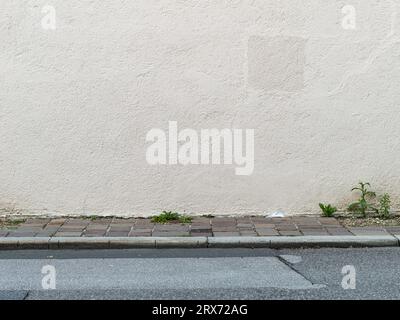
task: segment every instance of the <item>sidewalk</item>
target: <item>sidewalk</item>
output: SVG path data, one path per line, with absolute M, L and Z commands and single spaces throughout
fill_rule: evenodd
M 0 231 L 0 249 L 37 248 L 43 249 L 50 248 L 68 248 L 171 247 L 266 247 L 270 248 L 291 247 L 314 247 L 325 246 L 341 247 L 364 246 L 399 246 L 400 227 L 366 227 L 348 228 L 344 226 L 336 218 L 324 218 L 316 216 L 298 216 L 285 218 L 243 217 L 238 218 L 224 217 L 211 218 L 199 217 L 194 218 L 191 224 L 153 224 L 150 219 L 119 219 L 115 218 L 83 219 L 78 218 L 60 219 L 29 219 L 17 225 L 3 227 Z

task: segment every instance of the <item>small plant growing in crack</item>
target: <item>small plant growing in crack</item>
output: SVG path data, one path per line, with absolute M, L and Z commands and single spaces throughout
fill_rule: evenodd
M 171 222 L 187 223 L 191 223 L 192 222 L 192 218 L 188 216 L 179 214 L 180 213 L 169 211 L 164 211 L 159 215 L 155 216 L 152 218 L 152 222 L 157 223 L 165 224 Z
M 391 215 L 391 199 L 389 194 L 387 193 L 384 194 L 384 195 L 380 197 L 379 201 L 380 205 L 379 212 L 380 216 L 384 219 L 389 219 Z
M 368 201 L 375 198 L 376 197 L 376 193 L 372 191 L 369 190 L 371 186 L 370 183 L 367 183 L 359 182 L 359 186 L 353 188 L 352 191 L 359 191 L 361 194 L 359 200 L 349 205 L 348 210 L 351 212 L 361 214 L 362 217 L 366 217 L 368 211 L 373 211 L 378 214 L 378 210 Z
M 321 208 L 322 212 L 322 216 L 325 217 L 333 217 L 334 213 L 336 213 L 338 209 L 330 204 L 324 205 L 326 204 L 320 203 L 319 206 Z

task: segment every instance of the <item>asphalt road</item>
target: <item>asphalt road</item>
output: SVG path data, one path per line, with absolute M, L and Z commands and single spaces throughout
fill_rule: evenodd
M 196 249 L 146 250 L 34 251 L 0 251 L 0 299 L 174 299 L 325 299 L 400 299 L 400 248 L 377 248 L 375 249 L 326 249 L 304 250 L 232 249 Z M 355 289 L 343 289 L 342 282 L 344 275 L 342 271 L 344 266 L 353 266 L 355 271 L 355 283 Z M 55 285 L 56 289 L 50 289 Z

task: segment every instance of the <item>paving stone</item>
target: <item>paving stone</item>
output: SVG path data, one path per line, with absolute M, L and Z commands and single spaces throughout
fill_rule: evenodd
M 85 227 L 83 226 L 79 226 L 81 227 L 77 226 L 73 227 L 61 226 L 58 230 L 58 231 L 65 232 L 80 232 L 78 231 L 83 232 L 81 231 L 85 230 Z
M 152 234 L 153 237 L 179 237 L 190 236 L 189 232 L 187 231 L 154 231 Z
M 285 236 L 301 236 L 302 234 L 298 231 L 285 231 L 287 230 L 283 231 L 283 230 L 281 231 L 279 230 L 280 235 Z
M 284 224 L 293 223 L 293 220 L 290 218 L 267 218 L 265 219 L 269 222 L 271 222 L 275 224 Z
M 266 223 L 267 221 L 268 220 L 264 217 L 251 217 L 250 220 L 254 223 Z
M 211 222 L 214 227 L 214 225 L 219 226 L 230 226 L 238 224 L 234 218 L 230 219 L 221 219 L 215 218 L 217 219 L 213 219 Z
M 8 237 L 36 237 L 34 236 L 38 233 L 36 232 L 23 232 L 13 231 L 8 234 Z
M 144 225 L 138 226 L 134 225 L 132 229 L 135 230 L 150 230 L 150 231 L 154 230 L 155 226 L 153 225 L 146 225 L 148 226 Z
M 37 234 L 43 235 L 48 234 L 50 236 L 51 236 L 58 232 L 59 230 L 59 228 L 48 228 L 47 230 L 47 228 L 42 230 Z
M 208 226 L 211 222 L 211 219 L 207 218 L 200 218 L 196 217 L 192 219 L 192 224 L 208 224 Z
M 256 228 L 256 232 L 257 232 L 259 236 L 279 236 L 279 234 L 277 230 L 269 228 Z
M 344 228 L 327 228 L 328 233 L 334 236 L 345 235 L 354 235 L 351 232 Z
M 108 226 L 110 227 L 119 228 L 131 228 L 135 225 L 133 224 L 116 224 L 112 223 Z
M 46 231 L 56 231 L 60 229 L 60 227 L 58 226 L 48 226 L 50 225 L 47 226 L 43 229 L 41 230 Z
M 253 228 L 253 224 L 251 223 L 238 223 L 237 226 L 239 228 Z
M 229 227 L 227 226 L 225 227 L 213 226 L 212 229 L 213 232 L 236 232 L 238 231 L 236 227 L 237 226 L 233 226 Z
M 58 232 L 53 236 L 58 237 L 80 237 L 82 236 L 82 232 L 59 232 L 61 231 Z
M 156 224 L 154 230 L 157 231 L 189 231 L 190 225 L 174 224 Z
M 32 219 L 28 219 L 22 224 L 27 225 L 46 225 L 49 221 L 50 223 L 50 219 L 38 219 L 34 218 Z
M 292 222 L 297 223 L 314 224 L 318 224 L 320 223 L 318 218 L 314 218 L 300 217 L 294 217 L 292 220 Z
M 128 236 L 131 237 L 150 237 L 152 236 L 152 232 L 151 231 L 149 232 L 138 232 L 134 230 L 130 232 Z
M 400 227 L 393 226 L 389 226 L 384 228 L 385 229 L 389 232 L 395 234 L 400 234 Z
M 322 224 L 318 221 L 320 220 L 314 219 L 293 219 L 293 223 L 299 224 L 316 225 L 320 225 Z
M 333 218 L 329 218 L 321 217 L 322 218 L 318 218 L 318 221 L 322 224 L 330 224 L 328 225 L 335 224 L 333 225 L 337 224 L 341 224 L 340 223 L 337 219 Z
M 216 217 L 211 219 L 212 222 L 235 222 L 238 220 L 234 217 Z
M 0 230 L 0 237 L 6 237 L 9 232 L 8 230 Z
M 191 224 L 190 227 L 192 229 L 203 229 L 207 228 L 211 229 L 213 227 L 209 224 Z
M 291 219 L 278 219 L 272 218 L 274 219 L 271 219 L 270 223 L 273 223 L 277 225 L 289 225 L 287 224 L 291 225 L 296 223 Z
M 197 227 L 193 228 L 193 227 L 189 230 L 193 233 L 211 233 L 212 231 L 211 227 Z
M 194 237 L 211 237 L 213 236 L 212 232 L 201 232 L 192 234 L 190 234 Z
M 136 219 L 135 221 L 135 225 L 139 226 L 140 225 L 154 225 L 154 223 L 150 221 L 152 220 L 150 219 Z
M 219 229 L 236 229 L 237 227 L 237 225 L 235 224 L 212 224 L 212 228 Z
M 43 224 L 38 225 L 22 225 L 12 226 L 13 229 L 26 230 L 38 230 L 38 231 L 43 229 L 46 225 L 45 224 Z
M 56 230 L 54 231 L 49 230 L 47 231 L 42 231 L 36 234 L 35 237 L 51 237 L 56 234 L 57 231 Z
M 235 227 L 238 225 L 235 223 L 212 223 L 212 227 Z
M 96 224 L 90 224 L 85 228 L 88 230 L 106 230 L 108 229 L 108 225 Z
M 259 235 L 254 231 L 240 231 L 240 235 L 243 236 L 255 236 L 255 237 Z
M 191 228 L 195 229 L 198 228 L 196 229 L 203 228 L 210 228 L 212 227 L 211 224 L 204 224 L 194 223 L 196 224 L 191 224 Z
M 296 226 L 294 225 L 277 225 L 276 228 L 278 231 L 294 231 L 298 230 Z
M 134 225 L 136 221 L 136 219 L 134 218 L 122 219 L 114 218 L 110 224 L 113 225 Z
M 113 219 L 95 219 L 97 220 L 93 220 L 92 223 L 100 225 L 110 225 L 112 223 Z
M 304 230 L 302 228 L 301 232 L 303 235 L 308 236 L 329 236 L 329 233 L 325 230 L 312 229 Z
M 358 228 L 348 228 L 348 230 L 352 233 L 356 235 L 389 235 L 389 233 L 385 230 L 381 228 L 369 228 L 367 227 L 363 228 L 359 227 L 361 228 L 356 227 Z
M 101 237 L 105 236 L 106 232 L 106 230 L 102 231 L 98 230 L 94 231 L 85 231 L 84 234 L 85 237 Z
M 84 232 L 82 231 L 86 228 L 82 226 L 80 227 L 69 227 L 63 226 L 57 231 L 60 232 Z
M 291 220 L 295 223 L 314 224 L 319 224 L 319 222 L 318 218 L 313 218 L 299 217 L 295 217 Z
M 39 232 L 43 230 L 43 228 L 41 227 L 36 227 L 38 226 L 32 227 L 23 226 L 19 227 L 15 230 L 18 230 L 18 232 Z
M 237 228 L 243 230 L 252 230 L 254 229 L 254 225 L 250 224 L 244 224 L 240 225 L 237 225 Z
M 132 229 L 133 230 L 141 230 L 150 231 L 154 230 L 155 226 L 154 225 L 150 225 L 146 226 L 147 225 L 142 225 L 138 226 L 134 225 Z
M 344 227 L 340 224 L 322 224 L 321 223 L 322 227 L 327 228 L 342 228 Z
M 151 233 L 153 230 L 153 228 L 145 229 L 138 229 L 134 228 L 133 227 L 132 232 L 141 233 Z
M 275 228 L 275 224 L 267 223 L 255 223 L 254 226 L 256 228 L 267 228 L 265 229 L 270 228 Z
M 67 220 L 65 219 L 52 219 L 52 221 L 51 219 L 47 225 L 48 226 L 60 226 L 64 224 Z
M 109 237 L 128 237 L 129 231 L 124 232 L 122 231 L 117 231 L 113 232 L 108 232 L 106 236 Z
M 132 228 L 132 226 L 128 226 L 120 225 L 122 226 L 117 226 L 113 225 L 115 226 L 110 226 L 109 232 L 125 232 L 129 233 L 129 232 Z
M 298 229 L 319 229 L 323 228 L 323 226 L 319 224 L 297 224 Z
M 237 218 L 236 219 L 236 220 L 238 224 L 242 223 L 247 224 L 251 223 L 251 218 L 249 217 L 239 217 Z
M 63 224 L 65 225 L 82 225 L 87 226 L 90 222 L 90 220 L 82 219 L 70 219 Z

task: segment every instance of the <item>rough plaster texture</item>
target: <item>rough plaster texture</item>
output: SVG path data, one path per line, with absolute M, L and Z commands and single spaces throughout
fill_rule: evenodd
M 317 203 L 323 201 L 343 205 L 351 199 L 350 188 L 361 179 L 370 181 L 378 192 L 389 191 L 398 204 L 400 199 L 399 137 L 400 133 L 400 38 L 398 1 L 354 0 L 350 3 L 356 8 L 357 28 L 349 31 L 342 28 L 342 8 L 348 2 L 336 0 L 229 0 L 225 1 L 163 0 L 101 1 L 79 0 L 1 0 L 0 5 L 0 207 L 33 214 L 89 214 L 150 215 L 162 209 L 180 210 L 188 213 L 259 214 L 280 209 L 294 214 L 317 211 Z M 252 176 L 235 176 L 233 166 L 149 166 L 146 161 L 146 133 L 153 128 L 167 129 L 169 120 L 178 121 L 180 128 L 255 128 L 255 170 Z M 57 30 L 44 30 L 41 25 L 43 5 L 55 6 L 57 17 Z

